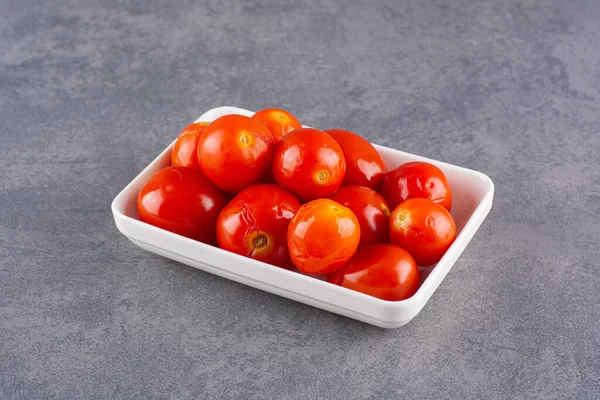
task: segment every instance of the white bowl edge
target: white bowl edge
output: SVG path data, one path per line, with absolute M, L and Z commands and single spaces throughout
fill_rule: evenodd
M 406 324 L 420 312 L 465 248 L 491 209 L 494 191 L 494 185 L 488 176 L 480 172 L 377 145 L 377 150 L 390 156 L 395 155 L 405 160 L 420 160 L 433 163 L 445 171 L 463 174 L 471 179 L 479 181 L 478 189 L 481 193 L 481 199 L 460 231 L 455 241 L 439 263 L 430 272 L 415 295 L 403 301 L 392 302 L 379 299 L 324 282 L 301 274 L 284 270 L 207 245 L 203 244 L 144 223 L 128 215 L 132 213 L 132 201 L 153 173 L 164 165 L 174 141 L 116 196 L 111 207 L 117 228 L 133 242 L 140 247 L 199 269 L 288 298 L 385 328 L 394 328 Z M 234 107 L 219 107 L 208 111 L 195 121 L 209 122 L 223 115 L 233 113 L 251 116 L 254 112 Z M 225 265 L 216 266 L 205 262 L 190 254 L 204 256 L 221 261 L 227 261 Z M 309 293 L 293 290 L 294 285 L 289 285 L 292 279 L 303 286 Z M 171 249 L 156 244 L 170 241 L 174 243 Z M 233 266 L 239 264 L 248 265 L 237 272 Z M 259 273 L 247 273 L 258 269 Z M 194 250 L 186 255 L 190 247 Z M 214 258 L 216 253 L 222 256 Z M 180 252 L 173 252 L 178 247 Z

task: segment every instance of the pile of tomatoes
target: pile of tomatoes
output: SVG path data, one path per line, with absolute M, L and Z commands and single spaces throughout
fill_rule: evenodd
M 325 131 L 303 127 L 293 115 L 281 109 L 269 108 L 248 117 L 240 115 L 225 115 L 210 123 L 193 123 L 181 132 L 173 148 L 170 166 L 156 173 L 139 193 L 137 207 L 142 221 L 184 236 L 279 267 L 313 275 L 325 276 L 328 282 L 386 300 L 396 301 L 408 298 L 416 292 L 420 284 L 419 266 L 429 266 L 438 262 L 456 237 L 456 227 L 450 212 L 452 195 L 448 180 L 442 171 L 432 164 L 421 162 L 406 163 L 389 172 L 381 156 L 367 140 L 351 132 L 337 129 Z

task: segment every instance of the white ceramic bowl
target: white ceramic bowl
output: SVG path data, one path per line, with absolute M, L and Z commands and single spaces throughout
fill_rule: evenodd
M 375 145 L 390 170 L 408 161 L 425 161 L 436 165 L 443 170 L 449 180 L 453 195 L 452 214 L 455 220 L 458 234 L 455 241 L 437 265 L 423 270 L 424 280 L 416 294 L 407 300 L 393 302 L 383 300 L 328 283 L 319 279 L 282 269 L 210 246 L 139 221 L 136 205 L 138 192 L 154 173 L 169 165 L 173 142 L 128 185 L 116 196 L 111 206 L 117 228 L 135 244 L 146 250 L 208 272 L 275 294 L 384 328 L 397 328 L 407 323 L 418 314 L 461 254 L 491 209 L 494 190 L 493 182 L 482 173 L 381 146 Z M 196 120 L 209 122 L 226 114 L 254 115 L 252 111 L 231 107 L 219 107 L 208 111 Z

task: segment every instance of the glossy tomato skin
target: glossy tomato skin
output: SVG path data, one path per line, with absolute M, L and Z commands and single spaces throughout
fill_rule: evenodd
M 294 269 L 287 248 L 287 230 L 291 219 L 300 207 L 300 203 L 293 195 L 276 185 L 272 184 L 260 184 L 246 188 L 235 197 L 223 210 L 219 216 L 217 224 L 217 237 L 220 248 L 264 262 L 287 269 Z
M 328 275 L 327 280 L 332 283 L 385 300 L 392 301 L 405 300 L 415 294 L 420 285 L 420 273 L 415 261 L 407 251 L 392 244 L 376 244 L 365 246 L 361 246 L 346 266 L 335 272 Z
M 343 186 L 329 198 L 351 209 L 357 218 L 359 222 L 361 234 L 360 241 L 360 245 L 389 242 L 389 221 L 390 209 L 386 200 L 378 193 L 368 187 L 360 186 Z
M 272 135 L 275 142 L 278 142 L 283 136 L 296 129 L 302 128 L 301 124 L 295 116 L 285 110 L 276 108 L 268 108 L 257 112 L 252 117 L 252 118 L 264 124 L 268 128 Z
M 198 141 L 201 134 L 209 123 L 205 122 L 200 122 L 198 123 L 194 123 L 186 127 L 179 135 L 174 145 L 171 155 L 171 165 L 200 169 L 197 154 Z
M 273 140 L 271 134 L 265 125 L 246 116 L 231 114 L 220 117 L 207 126 L 199 139 L 197 152 L 199 165 L 202 171 L 211 182 L 222 190 L 232 194 L 238 193 L 246 187 L 260 182 L 271 164 L 273 153 Z
M 432 164 L 424 162 L 410 162 L 402 165 L 387 174 L 384 181 L 382 189 L 382 193 L 392 207 L 394 208 L 407 199 L 416 198 L 423 198 L 431 200 L 441 205 L 449 211 L 450 211 L 452 203 L 452 194 L 449 183 L 444 173 L 437 167 Z
M 291 132 L 282 138 L 276 146 L 272 169 L 273 177 L 277 183 L 294 194 L 301 200 L 305 202 L 319 198 L 326 197 L 334 193 L 342 184 L 346 170 L 346 166 L 342 150 L 335 140 L 325 132 L 311 128 L 302 128 Z
M 342 149 L 345 157 L 346 165 L 346 173 L 343 186 L 350 186 L 354 185 L 365 186 L 377 191 L 380 187 L 387 172 L 387 168 L 381 156 L 373 146 L 367 140 L 352 132 L 339 129 L 331 129 L 324 131 L 335 139 Z
M 171 166 L 157 172 L 141 190 L 138 196 L 137 205 L 140 220 L 163 229 L 209 244 L 216 244 L 216 236 L 215 232 L 217 219 L 220 212 L 226 204 L 226 197 L 204 177 L 200 170 L 176 166 Z
M 413 257 L 419 266 L 429 266 L 438 262 L 456 238 L 456 227 L 453 218 L 445 208 L 438 204 L 426 199 L 415 198 L 407 200 L 398 206 L 392 213 L 390 217 L 390 241 L 408 251 Z
M 328 274 L 342 267 L 355 253 L 360 241 L 360 227 L 357 219 L 350 209 L 330 199 L 317 199 L 302 205 L 290 223 L 287 236 L 288 247 L 293 263 L 301 272 L 309 274 Z

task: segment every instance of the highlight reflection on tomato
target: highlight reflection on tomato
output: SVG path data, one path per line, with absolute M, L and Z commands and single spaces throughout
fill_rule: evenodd
M 369 188 L 362 186 L 343 186 L 329 198 L 349 208 L 354 213 L 358 220 L 360 225 L 361 234 L 360 245 L 379 243 L 385 243 L 389 241 L 389 220 L 390 210 L 387 202 L 380 194 Z
M 288 230 L 287 239 L 289 251 L 293 262 L 300 271 L 309 274 L 326 274 L 341 268 L 354 254 L 360 242 L 360 229 L 358 220 L 351 210 L 332 200 L 326 199 L 318 199 L 302 205 L 291 221 Z
M 425 198 L 441 205 L 449 211 L 450 211 L 452 203 L 452 195 L 449 183 L 443 171 L 434 165 L 426 162 L 410 162 L 402 165 L 387 174 L 384 181 L 382 189 L 382 193 L 389 203 L 394 208 L 407 199 L 416 198 Z
M 343 186 L 350 186 L 354 185 L 365 186 L 375 190 L 379 190 L 387 171 L 385 164 L 381 156 L 369 141 L 358 135 L 349 131 L 338 129 L 332 129 L 324 131 L 335 139 L 342 149 L 346 163 L 346 173 Z
M 414 260 L 406 250 L 392 244 L 375 244 L 361 247 L 352 258 L 347 265 L 327 277 L 328 282 L 338 285 L 385 300 L 398 301 L 406 299 L 415 294 L 419 287 L 420 273 Z
M 302 126 L 298 119 L 290 113 L 282 109 L 276 108 L 269 108 L 257 112 L 251 117 L 254 119 L 264 124 L 268 128 L 272 135 L 275 142 L 278 142 L 283 136 L 296 129 L 302 128 Z
M 197 153 L 198 141 L 201 134 L 209 123 L 205 122 L 197 122 L 199 123 L 194 123 L 186 127 L 179 135 L 174 145 L 171 155 L 171 165 L 199 169 Z
M 216 224 L 218 216 L 226 203 L 226 197 L 204 177 L 200 170 L 175 166 L 170 166 L 154 174 L 148 183 L 143 187 L 138 196 L 137 205 L 140 220 L 163 229 L 209 244 L 216 244 Z
M 226 250 L 287 269 L 293 268 L 287 247 L 287 232 L 290 220 L 300 207 L 300 203 L 293 195 L 276 185 L 270 184 L 259 184 L 247 188 L 238 194 L 223 210 L 219 216 L 217 224 L 217 236 L 219 247 Z
M 426 199 L 415 198 L 407 200 L 397 207 L 390 216 L 390 241 L 395 244 L 407 250 L 413 257 L 419 266 L 431 266 L 439 261 L 456 238 L 456 228 L 455 223 L 451 215 L 445 208 L 438 204 Z
M 275 181 L 305 202 L 319 198 L 326 197 L 334 193 L 342 184 L 346 170 L 346 166 L 343 153 L 340 147 L 334 139 L 326 133 L 317 129 L 309 128 L 300 128 L 286 135 L 276 144 L 272 170 Z
M 271 164 L 273 153 L 273 140 L 271 134 L 266 126 L 257 121 L 242 115 L 231 114 L 220 117 L 206 127 L 198 142 L 197 154 L 200 167 L 205 176 L 215 185 L 226 192 L 234 194 L 253 184 L 260 182 Z

